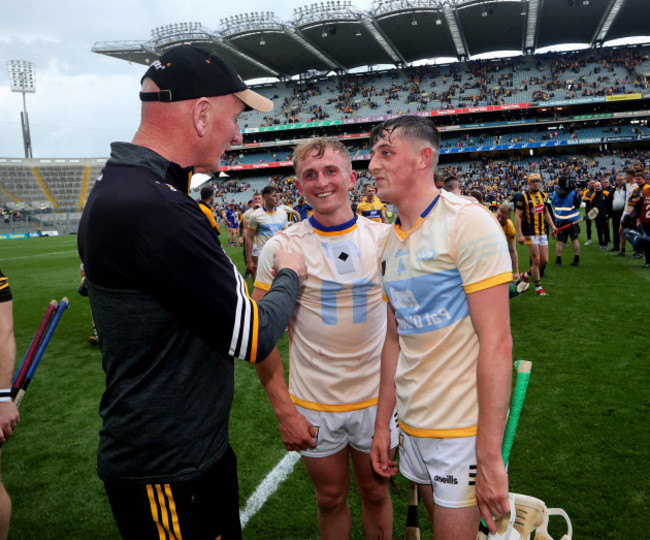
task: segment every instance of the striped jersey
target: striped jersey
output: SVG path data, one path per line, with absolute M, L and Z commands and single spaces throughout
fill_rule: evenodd
M 255 287 L 268 291 L 272 282 L 273 254 L 279 249 L 303 253 L 308 270 L 289 328 L 290 348 L 289 392 L 294 403 L 308 409 L 340 412 L 365 408 L 376 404 L 379 391 L 380 359 L 386 331 L 386 307 L 383 301 L 377 264 L 378 250 L 390 227 L 356 216 L 352 220 L 337 227 L 323 227 L 313 216 L 276 235 L 266 244 L 259 257 Z
M 543 235 L 547 233 L 544 217 L 544 210 L 548 202 L 548 197 L 544 192 L 540 191 L 534 192 L 524 191 L 515 195 L 515 209 L 523 212 L 521 218 L 522 232 L 524 236 Z
M 473 436 L 477 433 L 478 407 L 476 378 L 479 341 L 471 321 L 466 295 L 512 281 L 510 254 L 501 227 L 488 210 L 479 204 L 442 191 L 409 231 L 402 231 L 398 217 L 381 256 L 384 294 L 396 313 L 400 350 L 395 377 L 399 420 L 402 430 L 413 436 L 440 438 Z

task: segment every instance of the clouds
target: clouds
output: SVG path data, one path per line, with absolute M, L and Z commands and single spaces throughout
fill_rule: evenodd
M 297 0 L 278 0 L 272 4 L 259 0 L 241 0 L 229 3 L 192 0 L 159 0 L 152 2 L 145 0 L 59 0 L 52 2 L 37 0 L 4 2 L 0 22 L 0 140 L 0 158 L 19 158 L 24 156 L 20 118 L 22 95 L 10 91 L 7 71 L 5 65 L 8 60 L 26 60 L 35 63 L 35 93 L 26 96 L 34 158 L 65 158 L 104 157 L 108 155 L 110 142 L 114 140 L 130 140 L 138 125 L 140 105 L 138 99 L 139 81 L 145 70 L 144 66 L 93 53 L 92 46 L 96 41 L 144 41 L 150 38 L 152 29 L 166 24 L 199 21 L 208 29 L 217 30 L 220 19 L 231 15 L 270 9 L 281 19 L 290 20 L 294 8 L 310 3 Z M 354 5 L 367 10 L 372 0 L 353 0 Z

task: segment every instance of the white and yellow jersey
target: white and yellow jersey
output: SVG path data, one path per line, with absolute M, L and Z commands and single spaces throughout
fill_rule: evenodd
M 313 216 L 276 235 L 266 244 L 259 257 L 255 287 L 268 291 L 272 282 L 273 253 L 278 249 L 303 253 L 308 270 L 289 328 L 290 348 L 289 392 L 294 403 L 308 409 L 340 412 L 362 409 L 376 404 L 379 391 L 380 359 L 386 331 L 386 306 L 383 300 L 377 264 L 379 246 L 383 244 L 390 227 L 357 216 L 338 227 L 323 227 Z
M 511 262 L 506 241 L 500 225 L 486 208 L 467 199 L 441 192 L 410 231 L 402 231 L 397 219 L 380 259 L 385 295 L 395 312 L 398 325 L 400 352 L 395 378 L 400 425 L 405 432 L 414 436 L 439 438 L 472 436 L 476 434 L 478 418 L 477 387 L 476 383 L 479 342 L 470 317 L 466 294 L 512 281 Z
M 291 213 L 292 209 L 285 205 L 279 205 L 273 212 L 269 212 L 263 207 L 257 209 L 250 215 L 248 223 L 248 228 L 256 230 L 256 234 L 255 239 L 258 251 L 259 252 L 268 240 L 276 233 L 288 227 L 288 217 Z

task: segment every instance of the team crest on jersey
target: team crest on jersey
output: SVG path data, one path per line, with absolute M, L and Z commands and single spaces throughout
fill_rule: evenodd
M 435 250 L 433 249 L 422 249 L 424 250 L 419 250 L 417 253 L 417 262 L 429 260 L 433 260 L 435 257 Z
M 412 309 L 419 310 L 420 305 L 412 291 L 408 289 L 400 290 L 389 286 L 389 293 L 392 306 L 396 309 Z

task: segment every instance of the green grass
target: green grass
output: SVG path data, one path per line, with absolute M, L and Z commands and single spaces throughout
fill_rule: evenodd
M 537 496 L 553 507 L 564 507 L 573 521 L 576 538 L 638 538 L 644 536 L 648 499 L 642 467 L 650 446 L 647 424 L 649 409 L 646 392 L 649 387 L 648 340 L 644 320 L 650 294 L 650 271 L 641 268 L 642 260 L 617 259 L 593 246 L 583 247 L 580 268 L 569 267 L 571 248 L 566 248 L 563 268 L 554 268 L 554 241 L 544 286 L 551 296 L 540 299 L 530 292 L 511 301 L 512 330 L 515 344 L 514 357 L 533 361 L 533 373 L 511 457 L 510 473 L 511 491 Z M 21 423 L 2 451 L 3 479 L 14 502 L 11 539 L 118 539 L 102 485 L 95 473 L 95 456 L 99 426 L 98 405 L 103 386 L 100 352 L 86 342 L 91 330 L 88 301 L 77 294 L 79 267 L 75 236 L 0 242 L 0 267 L 10 280 L 14 297 L 15 333 L 20 361 L 50 299 L 69 296 L 70 308 L 63 317 L 21 406 Z M 284 454 L 273 412 L 252 367 L 237 361 L 235 397 L 231 422 L 231 442 L 238 456 L 241 506 Z M 301 463 L 244 529 L 245 539 L 318 539 L 315 494 Z M 396 480 L 402 495 L 393 494 L 396 539 L 404 535 L 407 483 L 400 477 Z M 359 497 L 351 490 L 350 502 L 353 519 L 353 539 L 362 538 Z M 431 525 L 421 506 L 422 538 L 431 538 Z M 241 269 L 241 248 L 226 248 Z M 557 540 L 563 531 L 553 525 L 550 532 Z M 520 249 L 521 268 L 529 257 Z M 286 337 L 280 347 L 286 357 Z

